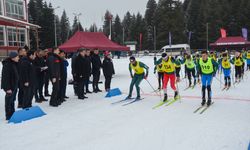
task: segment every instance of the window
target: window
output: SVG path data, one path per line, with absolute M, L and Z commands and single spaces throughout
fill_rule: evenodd
M 4 46 L 5 45 L 4 38 L 4 27 L 2 26 L 0 26 L 0 46 Z
M 26 38 L 25 29 L 20 29 L 19 27 L 19 29 L 8 27 L 7 32 L 8 30 L 8 42 L 9 46 L 25 46 L 26 42 Z
M 6 0 L 6 13 L 8 17 L 10 17 L 18 19 L 24 19 L 24 4 L 23 0 Z

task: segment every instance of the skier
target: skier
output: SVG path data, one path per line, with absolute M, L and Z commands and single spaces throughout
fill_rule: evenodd
M 182 64 L 185 64 L 187 68 L 187 74 L 189 82 L 189 87 L 191 87 L 192 83 L 191 75 L 193 76 L 194 80 L 193 86 L 197 85 L 196 84 L 196 80 L 195 67 L 195 63 L 191 55 L 187 55 L 186 58 L 185 57 L 182 61 L 181 60 Z
M 249 70 L 250 72 L 250 51 L 249 49 L 245 55 L 246 60 L 247 64 L 247 70 Z
M 158 78 L 158 83 L 159 87 L 158 85 L 158 90 L 161 90 L 162 88 L 163 79 L 164 75 L 164 69 L 162 65 L 161 64 L 157 65 L 156 62 L 157 62 L 157 58 L 155 56 L 154 59 L 154 65 L 155 63 L 154 74 L 155 74 L 157 70 Z M 162 56 L 163 57 L 159 59 L 161 59 L 165 57 L 166 55 L 166 53 L 163 53 Z
M 143 63 L 139 61 L 136 61 L 135 57 L 132 56 L 128 59 L 130 60 L 129 69 L 132 80 L 130 86 L 129 94 L 126 99 L 131 99 L 132 94 L 134 85 L 135 85 L 137 93 L 137 97 L 136 98 L 137 100 L 141 99 L 140 94 L 140 88 L 139 86 L 141 82 L 143 79 L 147 79 L 148 75 L 148 71 L 149 67 Z M 134 75 L 132 74 L 132 70 L 134 71 Z M 146 73 L 145 75 L 145 71 L 146 69 Z
M 216 71 L 218 67 L 217 61 L 216 63 L 212 58 L 208 57 L 208 53 L 205 49 L 201 54 L 202 54 L 202 59 L 201 57 L 198 64 L 199 72 L 200 76 L 201 74 L 202 86 L 202 101 L 201 105 L 204 106 L 206 103 L 206 88 L 208 92 L 208 98 L 207 105 L 209 106 L 211 105 L 212 95 L 211 87 L 212 79 L 215 74 Z
M 230 60 L 227 53 L 224 53 L 223 52 L 222 57 L 219 61 L 219 63 L 222 68 L 223 74 L 224 74 L 225 86 L 223 89 L 227 89 L 225 88 L 229 89 L 231 85 L 231 76 L 230 78 L 231 72 L 231 67 Z
M 178 92 L 175 84 L 176 82 L 175 67 L 175 63 L 176 63 L 174 58 L 171 56 L 167 56 L 162 59 L 163 60 L 159 60 L 158 59 L 157 64 L 162 64 L 164 68 L 164 76 L 163 83 L 164 97 L 163 102 L 166 102 L 168 100 L 167 87 L 169 81 L 170 79 L 170 83 L 171 87 L 174 91 L 175 92 L 174 97 L 175 101 L 177 99 L 179 95 L 178 96 Z
M 176 82 L 180 82 L 180 78 L 181 64 L 182 64 L 180 58 L 180 56 L 176 56 L 175 60 L 176 58 L 175 67 L 176 72 L 175 70 L 176 74 Z
M 240 52 L 238 51 L 235 52 L 235 57 L 232 58 L 230 62 L 235 65 L 235 76 L 236 80 L 235 83 L 240 82 L 240 81 L 242 77 L 242 68 L 243 62 L 244 62 L 242 57 L 240 56 Z
M 196 53 L 194 60 L 194 61 L 196 68 L 196 79 L 198 84 L 200 84 L 200 78 L 198 74 L 198 65 L 200 58 L 201 58 L 199 53 Z

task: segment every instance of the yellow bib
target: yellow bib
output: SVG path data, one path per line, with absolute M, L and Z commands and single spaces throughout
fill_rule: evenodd
M 208 58 L 207 62 L 205 63 L 202 59 L 201 57 L 199 62 L 201 69 L 202 73 L 206 74 L 210 74 L 214 72 L 214 70 L 212 60 L 211 58 Z
M 230 61 L 228 59 L 225 61 L 226 60 L 222 60 L 222 67 L 225 69 L 230 69 L 231 67 Z
M 242 63 L 241 58 L 235 58 L 235 66 L 242 66 L 243 65 L 243 61 Z
M 144 72 L 144 68 L 142 67 L 140 67 L 139 62 L 138 60 L 136 63 L 136 66 L 135 66 L 131 64 L 130 65 L 133 70 L 134 70 L 135 74 L 143 74 Z
M 162 60 L 162 64 L 164 69 L 164 72 L 169 73 L 171 73 L 175 71 L 175 65 L 173 62 L 172 64 L 171 57 L 167 60 L 169 61 Z
M 245 58 L 250 59 L 250 53 L 247 53 L 247 57 Z
M 163 68 L 162 64 L 158 64 L 160 65 L 157 65 L 157 72 L 164 72 L 164 66 Z
M 196 66 L 195 65 L 193 61 L 193 59 L 188 60 L 187 58 L 185 62 L 185 63 L 188 69 L 192 69 Z

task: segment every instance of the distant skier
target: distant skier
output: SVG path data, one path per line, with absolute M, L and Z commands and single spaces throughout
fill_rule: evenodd
M 250 51 L 249 49 L 245 55 L 247 66 L 247 70 L 250 71 Z
M 179 95 L 178 96 L 178 92 L 176 87 L 176 83 L 175 66 L 175 59 L 171 56 L 167 56 L 162 59 L 163 60 L 159 60 L 158 59 L 157 64 L 162 64 L 164 68 L 164 76 L 163 83 L 164 97 L 163 102 L 166 102 L 168 100 L 167 87 L 169 81 L 170 79 L 170 84 L 172 89 L 173 89 L 175 93 L 174 95 L 174 99 L 177 99 Z
M 164 69 L 162 65 L 160 64 L 157 65 L 157 59 L 158 58 L 154 57 L 154 65 L 155 63 L 154 74 L 155 74 L 157 70 L 158 78 L 158 90 L 161 90 L 162 88 L 164 73 Z M 166 53 L 163 53 L 162 56 L 163 57 L 159 59 L 161 59 L 165 57 L 166 55 Z
M 232 58 L 230 62 L 235 65 L 235 75 L 236 81 L 234 82 L 240 82 L 242 77 L 242 70 L 243 62 L 244 62 L 242 57 L 241 56 L 239 51 L 236 51 L 235 53 L 235 57 Z
M 183 65 L 184 64 L 185 64 L 187 68 L 186 71 L 187 69 L 187 74 L 189 82 L 189 87 L 191 87 L 192 83 L 191 75 L 193 77 L 194 81 L 193 86 L 197 85 L 196 84 L 196 79 L 195 66 L 196 68 L 195 63 L 191 55 L 187 55 L 186 58 L 185 58 L 181 61 Z
M 223 53 L 222 56 L 222 57 L 219 61 L 219 63 L 222 68 L 223 73 L 224 75 L 225 85 L 224 89 L 229 88 L 230 88 L 231 84 L 231 76 L 230 78 L 231 74 L 231 66 L 229 57 L 227 53 Z
M 206 88 L 208 93 L 208 98 L 207 105 L 209 106 L 211 105 L 212 97 L 212 93 L 211 86 L 213 75 L 215 75 L 215 73 L 218 67 L 218 65 L 212 58 L 208 57 L 208 53 L 205 49 L 201 54 L 202 54 L 202 59 L 201 57 L 198 64 L 199 72 L 200 76 L 201 74 L 202 86 L 202 102 L 201 104 L 202 106 L 206 104 Z
M 130 85 L 129 94 L 126 99 L 131 99 L 134 85 L 135 85 L 137 93 L 137 95 L 136 99 L 141 99 L 140 92 L 140 88 L 139 86 L 141 82 L 143 79 L 147 79 L 148 75 L 148 71 L 149 67 L 143 63 L 139 61 L 136 61 L 135 57 L 132 56 L 128 59 L 130 60 L 129 69 L 132 80 Z M 132 70 L 134 71 L 134 75 L 133 76 Z M 146 69 L 146 74 L 145 72 Z

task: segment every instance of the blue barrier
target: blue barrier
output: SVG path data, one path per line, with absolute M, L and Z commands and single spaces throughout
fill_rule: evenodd
M 24 121 L 30 120 L 35 118 L 42 117 L 42 116 L 46 115 L 39 106 L 34 106 L 36 107 L 33 107 L 17 111 L 13 114 L 8 123 L 16 123 L 14 124 L 20 123 Z
M 117 96 L 122 94 L 122 93 L 119 88 L 114 88 L 116 89 L 112 89 L 107 93 L 105 97 L 107 98 Z

